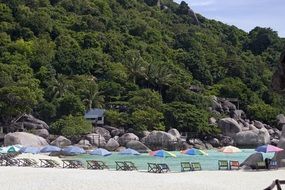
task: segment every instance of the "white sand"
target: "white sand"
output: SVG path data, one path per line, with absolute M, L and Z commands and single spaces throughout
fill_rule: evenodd
M 0 167 L 0 189 L 7 190 L 59 190 L 63 189 L 70 190 L 149 190 L 220 190 L 261 190 L 271 184 L 274 179 L 285 179 L 285 170 L 253 172 L 233 171 L 206 171 L 181 173 L 153 174 L 145 172 L 141 172 L 133 171 L 129 172 L 123 171 L 110 171 L 106 170 L 102 171 L 94 170 L 76 169 L 44 168 Z

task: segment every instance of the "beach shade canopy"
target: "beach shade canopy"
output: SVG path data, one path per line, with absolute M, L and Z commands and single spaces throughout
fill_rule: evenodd
M 12 145 L 13 146 L 1 147 L 0 149 L 0 153 L 8 153 L 19 152 L 20 148 L 20 147 Z
M 58 146 L 46 145 L 48 146 L 44 146 L 40 151 L 42 153 L 46 153 L 57 152 L 61 151 L 61 148 L 57 147 Z
M 105 149 L 101 148 L 98 148 L 90 152 L 91 155 L 94 155 L 107 156 L 111 155 L 112 153 Z
M 40 148 L 38 147 L 22 147 L 19 152 L 24 153 L 29 153 L 36 154 L 40 152 Z
M 275 152 L 279 152 L 284 150 L 284 149 L 271 145 L 264 145 L 257 147 L 255 150 L 255 151 L 260 152 L 266 153 Z
M 64 154 L 69 155 L 84 154 L 85 152 L 85 150 L 79 147 L 75 146 L 70 146 L 63 148 L 62 151 Z
M 176 155 L 170 152 L 163 150 L 156 150 L 158 151 L 153 151 L 149 153 L 149 155 L 154 156 L 166 158 L 167 157 L 176 157 Z
M 140 153 L 133 149 L 129 148 L 128 148 L 126 149 L 125 149 L 119 152 L 119 154 L 126 155 L 140 155 Z
M 222 148 L 218 151 L 225 153 L 237 153 L 242 151 L 238 148 L 233 146 L 227 146 Z
M 201 150 L 194 148 L 190 148 L 192 149 L 188 149 L 181 152 L 181 153 L 189 155 L 209 155 L 207 153 Z

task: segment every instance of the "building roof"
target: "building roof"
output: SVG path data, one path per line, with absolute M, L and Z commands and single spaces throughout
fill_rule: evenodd
M 102 109 L 94 108 L 95 109 L 91 109 L 85 113 L 84 118 L 87 119 L 92 119 L 100 117 L 103 117 L 106 110 Z

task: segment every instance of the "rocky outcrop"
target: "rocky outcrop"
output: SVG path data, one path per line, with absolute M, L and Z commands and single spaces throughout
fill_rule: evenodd
M 144 140 L 145 144 L 149 147 L 162 148 L 167 148 L 171 146 L 176 143 L 177 143 L 177 138 L 174 136 L 168 133 L 161 131 L 152 131 Z
M 240 164 L 240 166 L 244 169 L 251 169 L 251 166 L 254 166 L 252 167 L 256 166 L 257 162 L 259 162 L 263 161 L 263 157 L 262 153 L 255 153 L 251 155 L 250 155 L 245 161 Z
M 5 146 L 19 144 L 25 146 L 31 146 L 38 147 L 48 145 L 47 141 L 43 138 L 39 136 L 30 133 L 22 132 L 16 132 L 14 133 L 8 133 L 4 138 L 4 144 Z
M 11 126 L 9 127 L 10 131 L 15 131 L 22 130 L 26 131 L 27 130 L 44 129 L 49 129 L 49 126 L 43 121 L 36 118 L 31 115 L 27 114 L 23 114 L 23 115 L 19 117 L 11 122 Z
M 236 110 L 236 106 L 234 104 L 227 100 L 223 100 L 225 101 L 222 101 L 221 106 L 222 104 L 222 108 L 225 113 L 229 113 L 234 110 Z
M 118 148 L 119 148 L 120 145 L 119 144 L 115 139 L 111 138 L 110 138 L 105 146 L 106 149 L 110 151 L 114 151 Z
M 119 138 L 119 139 L 118 141 L 121 146 L 126 146 L 127 143 L 132 140 L 138 141 L 139 140 L 138 136 L 134 135 L 136 134 L 131 133 L 127 133 L 123 135 Z
M 176 137 L 176 138 L 180 138 L 181 136 L 178 130 L 174 128 L 172 128 L 167 132 L 170 134 Z
M 51 145 L 57 146 L 60 147 L 70 146 L 71 145 L 71 141 L 65 137 L 64 136 L 61 136 L 57 137 L 53 142 L 52 140 Z
M 93 145 L 97 147 L 104 147 L 106 145 L 106 141 L 104 137 L 101 135 L 96 133 L 92 133 L 87 135 L 86 134 L 86 139 Z
M 278 143 L 278 147 L 284 149 L 283 151 L 277 153 L 276 152 L 274 157 L 277 162 L 279 167 L 285 167 L 285 162 L 282 162 L 282 159 L 285 159 L 285 126 L 283 126 L 282 133 L 281 137 Z
M 85 139 L 83 139 L 79 141 L 76 145 L 82 148 L 87 149 L 91 148 L 92 147 L 91 143 L 87 140 Z
M 110 132 L 106 129 L 101 127 L 97 127 L 94 129 L 95 133 L 96 133 L 104 137 L 107 142 L 111 137 L 111 135 Z
M 131 148 L 135 150 L 136 150 L 141 153 L 145 153 L 150 152 L 150 149 L 142 143 L 140 141 L 132 140 L 130 141 L 126 144 L 127 149 L 128 148 Z
M 236 133 L 238 133 L 242 131 L 242 126 L 235 120 L 231 118 L 224 118 L 218 121 L 218 125 L 222 131 L 222 134 L 226 136 L 234 137 Z
M 267 130 L 263 128 L 257 131 L 244 131 L 237 133 L 235 137 L 234 136 L 234 140 L 237 146 L 252 147 L 256 147 L 260 145 L 269 144 L 270 142 L 270 136 Z
M 40 136 L 46 139 L 49 137 L 49 133 L 47 129 L 35 129 L 37 130 L 33 131 L 33 134 Z

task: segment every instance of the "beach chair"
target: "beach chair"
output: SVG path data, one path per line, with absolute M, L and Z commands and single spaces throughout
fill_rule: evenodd
M 181 162 L 181 172 L 192 171 L 191 163 L 189 162 Z
M 276 185 L 277 190 L 282 190 L 281 185 L 285 185 L 285 180 L 279 180 L 277 179 L 273 181 L 271 185 L 264 189 L 265 190 L 273 190 L 275 187 Z
M 115 161 L 116 165 L 116 170 L 119 171 L 119 170 L 124 171 L 128 171 L 129 169 L 125 162 L 123 161 Z
M 134 163 L 130 161 L 124 161 L 125 164 L 129 171 L 138 170 Z
M 221 170 L 223 169 L 228 170 L 229 168 L 229 164 L 227 160 L 218 160 L 218 169 Z
M 85 161 L 87 162 L 87 169 L 101 170 L 105 169 L 109 169 L 109 167 L 102 161 L 90 160 Z
M 202 170 L 201 164 L 198 162 L 193 162 L 192 161 L 191 166 L 193 170 L 194 171 L 198 171 Z
M 238 161 L 230 161 L 229 164 L 229 168 L 230 170 L 235 169 L 237 169 L 237 171 L 240 167 L 240 165 Z
M 19 166 L 26 167 L 30 167 L 30 166 L 34 167 L 38 167 L 38 165 L 36 161 L 37 160 L 25 158 L 19 158 L 15 160 L 17 160 L 17 165 Z
M 266 163 L 263 161 L 259 161 L 261 162 L 257 162 L 256 165 L 256 170 L 263 169 L 269 169 L 266 167 Z
M 39 159 L 40 161 L 40 167 L 49 168 L 60 167 L 60 164 L 55 161 L 56 160 L 48 159 Z
M 278 169 L 278 165 L 276 160 L 271 160 L 268 167 L 270 168 L 268 169 Z
M 83 168 L 83 163 L 79 160 L 62 160 L 63 162 L 63 168 Z
M 170 169 L 168 165 L 164 163 L 160 163 L 162 164 L 157 164 L 158 168 L 158 173 L 165 173 L 170 172 Z
M 148 172 L 153 173 L 158 173 L 159 169 L 158 165 L 155 163 L 147 163 L 148 165 Z

